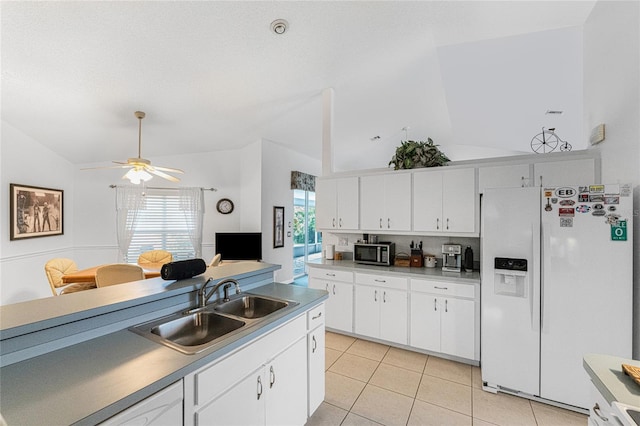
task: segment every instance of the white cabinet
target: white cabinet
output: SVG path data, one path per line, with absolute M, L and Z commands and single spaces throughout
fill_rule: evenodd
M 408 304 L 407 282 L 406 278 L 356 273 L 355 298 L 355 321 L 354 328 L 356 334 L 377 338 L 401 344 L 407 344 L 407 310 Z
M 360 212 L 362 230 L 375 231 L 411 231 L 411 174 L 407 173 L 400 174 L 386 174 L 366 176 L 361 177 L 361 205 Z
M 182 424 L 183 418 L 183 383 L 181 380 L 169 386 L 122 412 L 100 424 L 104 426 L 127 425 L 178 425 Z
M 222 359 L 185 376 L 184 425 L 303 425 L 307 419 L 307 315 L 301 315 Z
M 325 290 L 329 292 L 329 297 L 325 302 L 326 317 L 325 322 L 326 327 L 337 330 L 349 332 L 353 332 L 353 272 L 320 268 L 314 267 L 310 265 L 309 272 L 309 287 L 312 288 Z
M 475 169 L 471 168 L 450 170 L 415 172 L 413 176 L 413 231 L 444 233 L 476 233 L 476 209 L 477 199 L 475 187 Z
M 479 193 L 483 193 L 486 188 L 503 188 L 526 187 L 530 186 L 530 164 L 516 164 L 514 165 L 493 166 L 479 167 L 478 174 L 478 179 Z
M 325 371 L 325 334 L 324 319 L 325 317 L 324 304 L 321 305 L 309 311 L 307 315 L 308 319 L 307 349 L 308 365 L 308 416 L 311 416 L 324 400 L 325 392 L 325 383 L 324 379 Z
M 349 178 L 325 179 L 318 179 L 316 183 L 316 229 L 322 229 L 345 230 L 357 230 L 359 217 L 359 202 L 358 177 L 351 177 Z
M 534 182 L 536 187 L 541 186 L 587 185 L 596 183 L 596 160 L 592 158 L 582 159 L 547 162 L 543 162 L 534 164 Z
M 477 327 L 478 322 L 475 295 L 475 289 L 473 285 L 411 279 L 410 324 L 410 345 L 419 348 L 467 359 L 475 360 L 479 359 Z

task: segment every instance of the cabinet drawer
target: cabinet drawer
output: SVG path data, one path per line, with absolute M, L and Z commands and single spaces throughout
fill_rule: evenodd
M 387 276 L 383 275 L 366 274 L 362 273 L 356 273 L 356 283 L 359 284 L 378 286 L 392 289 L 407 290 L 408 284 L 407 278 Z
M 411 279 L 411 290 L 414 291 L 430 293 L 442 295 L 451 296 L 470 298 L 475 298 L 475 286 L 472 284 L 463 284 L 447 282 L 415 279 Z
M 195 404 L 200 405 L 209 401 L 255 370 L 259 366 L 263 364 L 265 360 L 278 354 L 273 351 L 281 351 L 306 334 L 306 315 L 301 315 L 256 341 L 250 342 L 248 346 L 236 352 L 232 352 L 229 356 L 214 364 L 194 373 L 195 397 Z
M 324 324 L 325 312 L 325 307 L 324 303 L 323 303 L 307 312 L 307 330 L 309 331 L 313 330 L 320 325 Z
M 317 278 L 325 280 L 337 281 L 353 283 L 353 272 L 347 271 L 325 269 L 323 268 L 318 268 L 310 267 L 309 270 L 309 276 L 312 278 Z

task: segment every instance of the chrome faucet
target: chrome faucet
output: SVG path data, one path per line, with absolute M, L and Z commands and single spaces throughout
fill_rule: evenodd
M 206 288 L 209 282 L 213 280 L 211 276 L 198 291 L 199 308 L 202 308 L 206 306 L 208 301 L 222 285 L 224 295 L 222 301 L 225 302 L 229 301 L 229 289 L 233 283 L 235 287 L 236 294 L 240 294 L 241 292 L 239 284 L 237 280 L 230 278 L 219 281 L 207 294 L 206 292 Z

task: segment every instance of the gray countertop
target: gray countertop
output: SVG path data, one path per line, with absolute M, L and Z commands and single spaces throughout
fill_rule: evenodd
M 442 268 L 428 268 L 424 267 L 420 268 L 410 267 L 386 266 L 379 266 L 355 263 L 353 260 L 329 260 L 323 259 L 318 261 L 309 262 L 307 266 L 314 267 L 336 269 L 367 273 L 381 273 L 389 275 L 403 276 L 409 278 L 419 278 L 439 280 L 469 284 L 475 284 L 480 282 L 480 272 L 475 270 L 471 272 L 447 272 L 442 270 Z
M 101 422 L 180 379 L 191 372 L 215 360 L 283 323 L 297 316 L 327 298 L 327 292 L 288 284 L 273 283 L 249 290 L 249 293 L 261 294 L 296 301 L 300 304 L 281 314 L 276 314 L 248 329 L 223 340 L 203 352 L 192 355 L 186 355 L 125 329 L 1 368 L 2 390 L 0 394 L 0 410 L 8 425 L 37 425 L 95 424 Z
M 607 401 L 610 404 L 615 401 L 632 406 L 640 406 L 640 385 L 636 383 L 627 375 L 623 371 L 621 366 L 623 363 L 631 366 L 640 367 L 640 361 L 599 354 L 588 354 L 583 357 L 583 366 L 589 375 L 592 381 L 600 393 Z

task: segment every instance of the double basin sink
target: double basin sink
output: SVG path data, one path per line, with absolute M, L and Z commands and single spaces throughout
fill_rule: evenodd
M 192 354 L 205 350 L 225 338 L 230 337 L 257 323 L 261 322 L 284 310 L 299 305 L 295 302 L 269 297 L 243 293 L 231 297 L 228 301 L 215 302 L 204 307 L 174 314 L 135 326 L 129 329 L 152 340 L 187 354 Z

